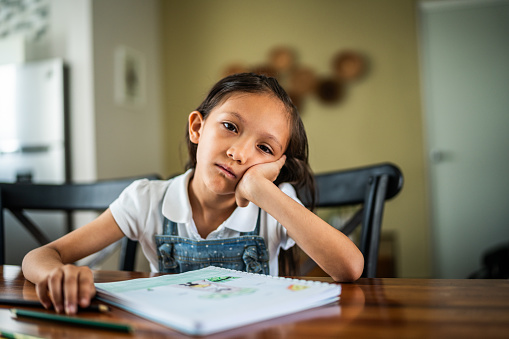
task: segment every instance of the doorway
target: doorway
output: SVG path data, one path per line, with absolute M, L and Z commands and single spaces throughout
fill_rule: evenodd
M 481 257 L 486 250 L 509 241 L 509 1 L 505 0 L 445 1 L 421 2 L 419 7 L 420 23 L 420 46 L 424 111 L 427 140 L 430 188 L 434 274 L 435 278 L 465 278 L 481 267 Z

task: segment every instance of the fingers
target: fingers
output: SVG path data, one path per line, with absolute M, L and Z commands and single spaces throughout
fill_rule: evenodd
M 236 194 L 236 202 L 237 206 L 242 207 L 247 207 L 250 201 L 244 198 L 239 196 L 239 194 Z
M 50 298 L 48 294 L 48 284 L 46 280 L 45 280 L 40 283 L 36 285 L 36 293 L 42 305 L 47 309 L 51 308 L 52 304 L 52 300 Z
M 77 274 L 72 274 L 66 275 L 64 282 L 65 310 L 66 314 L 76 314 L 79 305 L 84 308 L 88 306 L 93 295 L 95 295 L 95 288 L 93 284 L 93 275 L 90 269 L 82 267 L 78 269 Z
M 47 292 L 55 309 L 56 313 L 63 313 L 63 305 L 62 286 L 62 282 L 64 274 L 62 270 L 58 269 L 50 273 L 50 275 L 47 280 Z
M 78 295 L 77 297 L 78 283 L 78 276 L 75 274 L 69 274 L 72 272 L 68 272 L 70 273 L 64 275 L 63 284 L 63 291 L 64 300 L 62 300 L 63 306 L 64 304 L 65 313 L 70 314 L 75 314 L 77 311 L 77 301 Z
M 83 272 L 80 276 L 78 288 L 78 303 L 80 307 L 85 308 L 89 306 L 91 299 L 95 296 L 96 292 L 95 286 L 93 282 L 93 274 L 91 270 L 87 268 L 87 270 Z
M 251 200 L 251 193 L 261 180 L 268 180 L 273 183 L 277 178 L 286 161 L 286 155 L 282 155 L 279 159 L 275 161 L 253 165 L 244 173 L 236 188 L 235 197 L 237 206 L 242 207 L 246 207 Z
M 273 162 L 262 163 L 253 166 L 246 171 L 246 173 L 252 174 L 256 175 L 257 173 L 260 175 L 273 182 L 279 174 L 286 161 L 286 155 L 282 155 L 279 159 Z
M 286 155 L 282 155 L 278 160 L 270 163 L 262 164 L 261 166 L 265 165 L 265 166 L 261 168 L 264 168 L 264 173 L 266 178 L 272 181 L 276 180 L 276 179 L 280 172 L 286 161 Z
M 283 154 L 281 158 L 276 161 L 276 164 L 280 165 L 279 166 L 279 170 L 281 170 L 281 169 L 284 165 L 286 161 L 286 155 Z
M 49 308 L 53 305 L 57 313 L 76 314 L 79 306 L 84 307 L 89 306 L 91 298 L 95 295 L 95 288 L 93 282 L 93 275 L 91 270 L 87 267 L 77 267 L 73 265 L 65 265 L 52 271 L 45 280 L 37 284 L 36 291 L 39 299 L 45 308 Z

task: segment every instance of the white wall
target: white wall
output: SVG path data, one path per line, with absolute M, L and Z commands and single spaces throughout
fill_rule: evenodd
M 87 181 L 99 179 L 132 176 L 154 173 L 163 173 L 161 157 L 163 156 L 161 136 L 160 72 L 161 66 L 159 35 L 159 1 L 113 0 L 51 0 L 50 17 L 50 32 L 47 45 L 32 53 L 32 58 L 40 59 L 60 56 L 68 64 L 70 71 L 70 103 L 72 179 L 76 181 Z M 146 66 L 146 100 L 144 105 L 135 109 L 124 107 L 116 104 L 114 98 L 114 51 L 117 46 L 127 46 L 140 52 L 143 56 Z
M 71 173 L 72 180 L 89 181 L 97 178 L 96 150 L 96 133 L 94 127 L 95 116 L 94 112 L 93 69 L 94 64 L 92 56 L 93 42 L 91 32 L 92 21 L 91 16 L 91 0 L 52 0 L 50 11 L 50 33 L 48 41 L 48 48 L 43 50 L 41 55 L 34 55 L 38 58 L 61 57 L 69 67 L 70 73 L 70 90 L 69 94 L 70 108 Z
M 160 90 L 160 74 L 162 68 L 160 54 L 159 1 L 117 0 L 94 0 L 92 8 L 92 24 L 94 73 L 94 110 L 95 120 L 97 175 L 100 179 L 105 178 L 133 176 L 155 173 L 163 174 L 162 163 L 161 116 L 162 112 Z M 145 101 L 138 107 L 131 107 L 115 103 L 115 71 L 115 50 L 121 46 L 125 46 L 140 53 L 145 65 Z

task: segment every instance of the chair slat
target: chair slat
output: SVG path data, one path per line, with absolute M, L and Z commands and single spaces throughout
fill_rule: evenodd
M 397 166 L 389 163 L 383 163 L 364 167 L 319 174 L 315 175 L 316 187 L 316 207 L 336 207 L 362 205 L 362 216 L 360 240 L 358 245 L 365 259 L 363 277 L 375 277 L 376 273 L 378 257 L 378 251 L 384 206 L 386 201 L 397 195 L 403 187 L 403 175 Z M 354 230 L 356 223 L 349 223 L 346 228 L 341 229 L 348 235 Z M 310 201 L 302 189 L 299 195 L 306 206 L 310 205 Z
M 23 211 L 29 210 L 40 211 L 104 211 L 120 194 L 125 188 L 135 180 L 140 178 L 155 179 L 161 179 L 158 175 L 152 174 L 146 176 L 112 180 L 104 180 L 91 183 L 59 184 L 6 183 L 0 183 L 0 264 L 5 264 L 5 237 L 4 210 L 10 210 L 21 223 L 36 239 L 41 245 L 49 241 L 32 219 L 28 218 Z M 123 248 L 121 255 L 120 270 L 130 270 L 134 269 L 136 242 L 126 240 L 129 246 Z

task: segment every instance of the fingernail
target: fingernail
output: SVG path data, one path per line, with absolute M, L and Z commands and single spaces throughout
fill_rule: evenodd
M 66 309 L 66 313 L 69 314 L 74 314 L 76 310 L 76 309 L 75 305 L 67 305 Z

